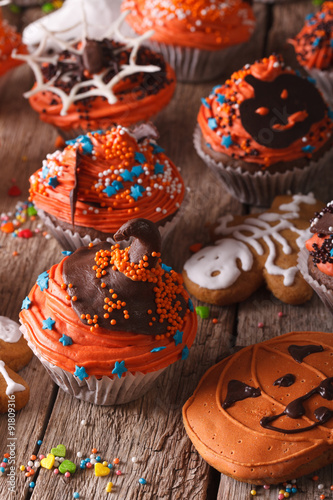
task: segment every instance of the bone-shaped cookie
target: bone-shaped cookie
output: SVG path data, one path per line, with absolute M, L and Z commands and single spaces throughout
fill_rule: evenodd
M 0 316 L 0 413 L 6 413 L 10 407 L 17 411 L 27 404 L 29 397 L 29 387 L 22 377 L 15 372 L 24 367 L 29 362 L 32 357 L 32 352 L 28 346 L 19 329 L 19 325 L 15 322 L 4 316 Z
M 312 290 L 302 277 L 296 266 L 298 253 L 309 236 L 309 220 L 313 217 L 313 213 L 322 209 L 323 204 L 315 200 L 311 193 L 307 195 L 280 196 L 275 199 L 270 209 L 260 214 L 240 215 L 225 215 L 218 220 L 213 233 L 214 245 L 205 247 L 195 254 L 185 263 L 183 274 L 186 287 L 194 296 L 203 301 L 219 305 L 227 305 L 245 300 L 265 282 L 267 287 L 281 301 L 292 304 L 300 304 L 311 298 Z

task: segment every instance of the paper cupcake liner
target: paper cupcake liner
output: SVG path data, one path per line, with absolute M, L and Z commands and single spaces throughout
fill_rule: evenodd
M 333 149 L 328 151 L 317 161 L 311 161 L 308 166 L 300 168 L 295 166 L 295 167 L 285 172 L 272 174 L 266 171 L 253 174 L 242 171 L 241 167 L 235 168 L 229 166 L 225 166 L 222 162 L 217 162 L 202 150 L 201 143 L 202 134 L 199 125 L 197 125 L 194 132 L 194 146 L 198 154 L 203 160 L 217 175 L 229 193 L 243 203 L 260 206 L 270 206 L 274 198 L 278 195 L 290 193 L 308 193 L 327 163 L 332 160 Z
M 164 59 L 175 69 L 177 80 L 181 82 L 187 82 L 198 83 L 212 80 L 220 76 L 229 65 L 236 58 L 243 48 L 245 44 L 243 43 L 215 51 L 202 50 L 197 48 L 183 47 L 166 44 L 151 40 L 144 43 L 149 46 L 154 51 L 162 53 Z
M 46 360 L 39 354 L 34 345 L 30 341 L 25 327 L 21 324 L 20 328 L 32 351 L 41 362 L 52 379 L 61 389 L 77 398 L 91 403 L 97 405 L 107 406 L 109 405 L 124 404 L 140 398 L 149 390 L 153 387 L 156 380 L 166 368 L 145 374 L 138 372 L 135 373 L 127 372 L 119 379 L 117 375 L 112 378 L 105 376 L 98 380 L 94 375 L 82 380 L 70 373 L 52 364 Z
M 318 88 L 322 93 L 325 100 L 330 108 L 333 108 L 333 70 L 331 71 L 328 70 L 324 71 L 314 68 L 307 70 L 308 74 L 315 80 Z
M 333 314 L 333 291 L 327 289 L 325 285 L 320 285 L 317 280 L 316 280 L 309 274 L 308 267 L 308 261 L 309 253 L 305 247 L 298 253 L 298 267 L 302 275 L 306 282 L 310 285 L 320 298 L 329 311 Z

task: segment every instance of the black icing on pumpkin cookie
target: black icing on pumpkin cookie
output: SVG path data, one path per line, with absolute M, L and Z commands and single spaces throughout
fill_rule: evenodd
M 327 108 L 320 94 L 314 85 L 306 79 L 293 74 L 282 74 L 272 81 L 259 80 L 250 74 L 245 77 L 245 81 L 253 87 L 255 93 L 254 97 L 243 101 L 240 105 L 240 115 L 243 127 L 260 145 L 275 149 L 284 149 L 303 137 L 309 132 L 311 125 L 324 119 Z

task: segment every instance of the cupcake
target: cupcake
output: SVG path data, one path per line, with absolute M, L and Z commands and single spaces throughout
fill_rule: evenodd
M 308 15 L 304 26 L 300 32 L 294 39 L 289 41 L 294 47 L 297 59 L 299 63 L 314 79 L 319 89 L 320 89 L 329 105 L 333 106 L 333 1 L 325 1 L 318 13 Z
M 21 35 L 16 32 L 15 28 L 9 25 L 7 21 L 2 18 L 1 5 L 6 5 L 6 3 L 0 3 L 0 76 L 7 72 L 9 70 L 16 66 L 21 64 L 21 61 L 17 59 L 12 59 L 11 54 L 15 48 L 18 53 L 23 54 L 27 52 L 26 48 L 21 39 Z
M 305 248 L 299 253 L 299 267 L 305 279 L 319 296 L 324 303 L 330 310 L 333 314 L 333 200 L 319 213 L 316 213 L 311 222 L 310 230 L 313 235 L 306 243 Z
M 195 82 L 211 80 L 220 75 L 232 60 L 240 54 L 245 42 L 247 42 L 254 30 L 255 20 L 250 0 L 234 0 L 211 2 L 207 0 L 170 0 L 163 2 L 156 0 L 124 0 L 122 4 L 122 10 L 131 12 L 126 19 L 135 32 L 142 34 L 148 29 L 154 29 L 154 33 L 149 41 L 149 45 L 163 54 L 165 58 L 175 69 L 178 80 Z
M 88 133 L 68 142 L 64 150 L 48 155 L 41 168 L 30 177 L 30 198 L 58 241 L 65 249 L 73 250 L 94 241 L 107 240 L 113 242 L 112 238 L 117 229 L 130 218 L 143 217 L 151 220 L 157 224 L 164 238 L 176 223 L 181 214 L 179 210 L 184 198 L 185 188 L 179 171 L 152 136 L 156 132 L 150 125 L 143 125 L 132 132 L 120 126 L 105 132 L 100 131 Z
M 160 261 L 161 238 L 154 223 L 144 219 L 135 219 L 124 224 L 114 236 L 118 242 L 133 236 L 132 245 L 121 250 L 118 244 L 112 246 L 105 242 L 81 248 L 39 276 L 29 295 L 29 306 L 20 313 L 23 332 L 30 346 L 54 380 L 62 389 L 78 398 L 100 405 L 120 404 L 139 398 L 153 385 L 156 379 L 166 367 L 178 360 L 187 358 L 196 333 L 197 321 L 193 306 L 182 284 L 181 276 Z
M 285 67 L 281 56 L 271 55 L 234 73 L 223 85 L 214 87 L 210 95 L 203 99 L 198 116 L 198 124 L 194 137 L 195 148 L 206 164 L 216 172 L 229 192 L 242 202 L 259 205 L 268 206 L 277 194 L 285 194 L 289 191 L 293 193 L 307 193 L 321 169 L 329 160 L 332 143 L 332 124 L 328 109 L 316 87 L 308 79 L 299 77 L 292 69 Z
M 34 110 L 38 112 L 42 120 L 55 126 L 65 139 L 74 138 L 79 134 L 98 129 L 106 129 L 115 123 L 125 126 L 147 120 L 167 105 L 173 94 L 175 86 L 175 77 L 173 69 L 165 62 L 162 56 L 141 45 L 150 33 L 137 38 L 128 38 L 121 35 L 119 29 L 126 15 L 123 16 L 113 25 L 101 40 L 83 38 L 81 42 L 68 42 L 57 40 L 56 36 L 47 31 L 38 49 L 33 53 L 26 56 L 14 55 L 18 58 L 25 60 L 34 71 L 36 82 L 32 89 L 25 94 Z M 49 37 L 54 41 L 62 48 L 60 54 L 42 55 Z

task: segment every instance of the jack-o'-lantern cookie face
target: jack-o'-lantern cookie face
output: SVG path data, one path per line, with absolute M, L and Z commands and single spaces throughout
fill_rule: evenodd
M 236 479 L 254 484 L 276 484 L 311 473 L 315 470 L 332 462 L 333 442 L 333 333 L 311 332 L 292 332 L 243 349 L 212 367 L 204 376 L 194 394 L 183 407 L 184 424 L 191 441 L 205 460 L 219 471 Z
M 27 404 L 29 397 L 29 386 L 16 372 L 25 366 L 29 362 L 32 357 L 32 352 L 28 346 L 26 340 L 24 339 L 17 323 L 6 317 L 0 315 L 0 413 L 4 413 L 8 411 L 8 404 L 17 411 Z
M 250 74 L 243 79 L 254 88 L 254 97 L 243 101 L 240 106 L 240 114 L 242 125 L 254 140 L 263 146 L 275 149 L 283 149 L 305 136 L 309 132 L 311 125 L 324 119 L 326 107 L 319 93 L 312 83 L 293 74 L 281 74 L 272 81 L 262 81 Z
M 190 292 L 200 300 L 217 305 L 227 305 L 245 300 L 263 284 L 281 301 L 292 304 L 301 304 L 312 297 L 312 289 L 303 278 L 297 268 L 297 256 L 309 235 L 309 219 L 314 212 L 321 210 L 323 204 L 319 202 L 311 195 L 278 196 L 269 210 L 260 214 L 240 215 L 226 215 L 218 219 L 213 235 L 215 245 L 202 248 L 185 263 L 183 274 L 185 285 Z

